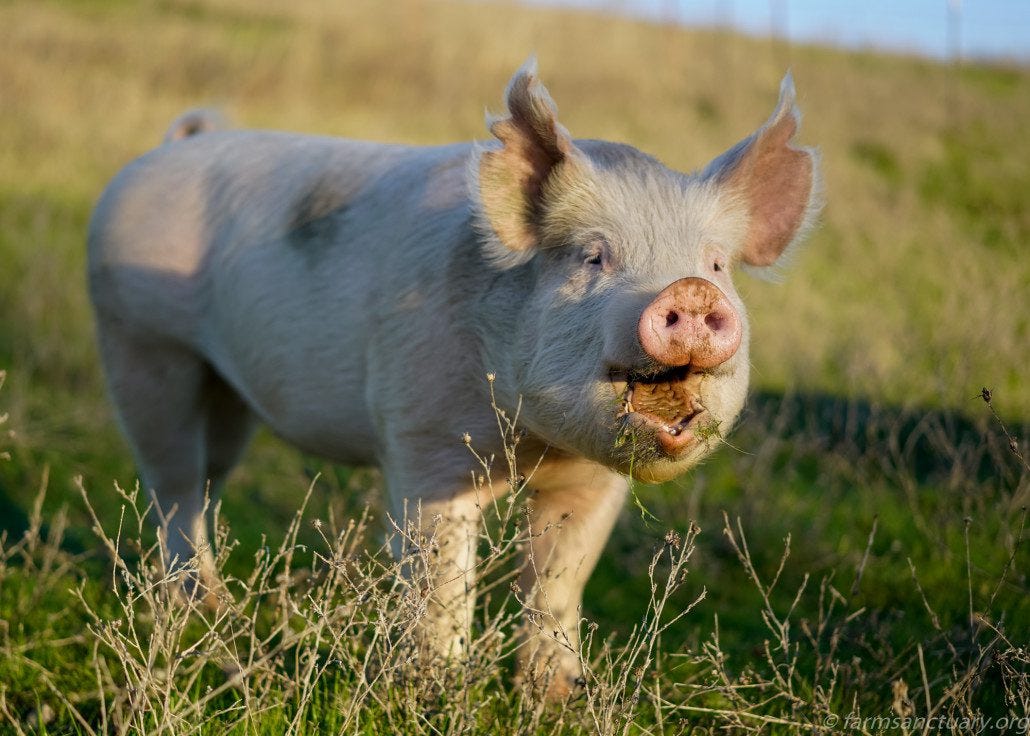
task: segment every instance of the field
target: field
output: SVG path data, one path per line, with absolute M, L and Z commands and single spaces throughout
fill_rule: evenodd
M 1030 708 L 1030 607 L 1026 511 L 1030 498 L 1030 257 L 1029 69 L 805 46 L 669 27 L 579 12 L 421 0 L 275 3 L 270 0 L 13 0 L 0 7 L 0 383 L 0 733 L 413 733 L 970 733 L 1027 733 Z M 771 111 L 782 72 L 792 68 L 805 117 L 800 139 L 821 149 L 828 197 L 820 228 L 777 282 L 737 277 L 752 317 L 754 386 L 746 415 L 726 446 L 688 476 L 661 486 L 637 486 L 588 588 L 584 609 L 586 689 L 565 706 L 540 704 L 512 675 L 518 607 L 508 584 L 520 539 L 516 513 L 504 514 L 484 541 L 483 576 L 490 588 L 469 660 L 439 670 L 414 667 L 404 632 L 419 610 L 385 552 L 380 477 L 373 471 L 330 466 L 261 434 L 222 495 L 220 555 L 239 605 L 221 618 L 187 610 L 160 569 L 131 461 L 104 396 L 85 288 L 85 231 L 92 203 L 120 166 L 157 144 L 169 122 L 185 108 L 216 104 L 238 125 L 427 144 L 486 137 L 482 109 L 497 110 L 507 78 L 531 52 L 573 135 L 629 142 L 681 170 L 695 169 L 754 129 Z

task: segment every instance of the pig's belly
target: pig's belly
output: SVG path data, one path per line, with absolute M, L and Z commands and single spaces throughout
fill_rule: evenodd
M 350 265 L 346 243 L 332 246 L 337 249 L 314 267 L 306 256 L 280 241 L 270 240 L 239 247 L 211 277 L 210 307 L 203 317 L 199 342 L 206 357 L 275 433 L 305 451 L 347 464 L 372 464 L 377 456 L 375 425 L 366 401 L 368 333 L 373 328 L 369 315 L 375 313 L 371 288 L 375 275 Z
M 370 422 L 356 420 L 353 410 L 349 411 L 343 402 L 336 406 L 329 406 L 330 411 L 319 414 L 292 413 L 286 416 L 275 417 L 266 423 L 278 436 L 305 452 L 345 465 L 372 465 L 376 463 L 376 443 Z
M 214 367 L 245 401 L 260 420 L 279 436 L 306 452 L 345 464 L 374 464 L 377 456 L 377 433 L 366 402 L 365 350 L 356 325 L 341 332 L 342 326 L 316 322 L 291 322 L 277 319 L 262 321 L 259 330 L 242 339 L 239 332 L 206 341 L 205 355 Z
M 373 422 L 366 408 L 362 379 L 352 370 L 339 366 L 332 370 L 327 366 L 322 368 L 310 367 L 302 372 L 281 369 L 275 376 L 248 376 L 249 371 L 234 371 L 237 375 L 229 379 L 261 421 L 280 437 L 303 451 L 340 463 L 354 465 L 373 465 L 376 460 L 376 435 Z

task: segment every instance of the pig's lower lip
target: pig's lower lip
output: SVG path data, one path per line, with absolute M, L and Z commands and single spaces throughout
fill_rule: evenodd
M 698 438 L 694 430 L 702 423 L 708 414 L 700 400 L 700 384 L 705 374 L 687 365 L 648 373 L 612 369 L 608 375 L 621 403 L 619 415 L 624 429 L 648 429 L 653 431 L 660 447 L 667 455 L 676 455 L 697 442 Z

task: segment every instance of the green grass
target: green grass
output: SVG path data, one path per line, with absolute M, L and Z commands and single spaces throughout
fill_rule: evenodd
M 752 455 L 727 450 L 677 484 L 641 490 L 658 523 L 627 511 L 588 587 L 584 615 L 608 642 L 614 665 L 595 664 L 598 683 L 610 683 L 620 671 L 621 649 L 647 614 L 653 580 L 646 574 L 654 550 L 662 551 L 666 528 L 686 529 L 688 518 L 703 527 L 682 585 L 670 593 L 664 620 L 706 596 L 660 637 L 659 655 L 646 668 L 645 696 L 635 703 L 626 691 L 620 713 L 633 730 L 741 723 L 783 733 L 807 732 L 806 726 L 857 708 L 865 715 L 895 714 L 897 683 L 905 682 L 920 713 L 924 676 L 937 714 L 1017 715 L 1027 695 L 1025 645 L 1030 611 L 1026 594 L 1025 508 L 1017 507 L 1014 488 L 1026 492 L 1027 469 L 1013 456 L 1003 435 L 987 420 L 967 423 L 961 416 L 923 411 L 904 414 L 833 399 L 784 399 L 761 395 L 735 440 L 758 450 Z M 371 479 L 333 471 L 313 484 L 305 520 L 297 528 L 295 569 L 322 568 L 316 579 L 295 578 L 284 595 L 301 606 L 286 618 L 294 643 L 272 636 L 272 666 L 248 679 L 246 686 L 204 697 L 226 684 L 224 657 L 212 646 L 197 672 L 181 671 L 179 702 L 167 706 L 186 710 L 192 700 L 205 702 L 195 723 L 239 733 L 332 732 L 346 723 L 348 733 L 491 732 L 495 722 L 531 721 L 531 711 L 510 681 L 510 659 L 485 646 L 478 668 L 420 678 L 405 670 L 395 676 L 360 708 L 358 720 L 345 720 L 361 684 L 354 666 L 332 667 L 334 644 L 302 638 L 317 620 L 308 604 L 323 567 L 314 554 L 331 555 L 311 521 L 358 518 L 364 498 L 339 493 L 353 482 L 366 489 Z M 111 626 L 124 628 L 123 604 L 145 586 L 127 583 L 126 574 L 147 577 L 140 567 L 152 537 L 130 514 L 102 513 L 104 529 L 112 538 L 121 524 L 125 565 L 116 576 L 94 532 L 29 511 L 23 547 L 0 564 L 0 618 L 7 622 L 0 662 L 6 706 L 12 715 L 37 713 L 48 702 L 56 727 L 76 730 L 62 692 L 85 720 L 103 723 L 98 688 L 104 691 L 109 714 L 123 708 L 118 692 L 127 692 L 123 663 L 135 657 L 161 673 L 175 660 L 152 641 L 142 651 L 120 652 L 111 646 Z M 284 530 L 307 482 L 299 458 L 293 464 L 294 482 L 265 497 L 263 487 L 237 488 L 226 496 L 221 513 L 241 539 L 225 565 L 228 576 L 245 580 L 256 567 L 284 573 L 283 562 L 269 564 L 261 559 L 261 532 L 273 551 L 290 535 Z M 141 637 L 153 636 L 159 622 L 177 616 L 183 625 L 169 649 L 196 660 L 197 640 L 237 643 L 246 618 L 231 618 L 212 628 L 179 612 L 182 606 L 135 598 L 133 619 Z M 529 732 L 593 732 L 591 707 L 582 699 L 561 711 L 546 711 Z M 351 657 L 375 650 L 371 636 L 382 602 L 357 608 L 371 617 L 348 629 L 342 646 Z M 272 582 L 246 608 L 257 616 L 254 630 L 268 636 L 280 592 Z M 155 696 L 151 712 L 131 722 L 141 733 L 169 725 Z M 487 602 L 482 633 L 512 602 Z M 297 674 L 312 655 L 325 670 L 317 679 Z M 259 708 L 251 711 L 220 712 L 236 705 L 244 691 Z M 376 550 L 378 533 L 351 548 Z M 723 509 L 730 509 L 733 540 L 725 534 Z M 97 506 L 109 503 L 103 490 L 89 489 Z M 430 714 L 425 722 L 403 715 L 419 708 Z M 741 563 L 739 547 L 744 532 L 750 556 Z M 92 630 L 84 631 L 85 610 L 95 611 Z M 83 502 L 71 503 L 70 518 L 85 512 Z M 258 520 L 251 511 L 257 502 L 269 508 Z M 907 442 L 895 458 L 883 449 Z M 384 591 L 386 572 L 370 589 Z M 786 563 L 781 563 L 786 538 L 791 537 Z M 294 682 L 310 682 L 306 697 Z
M 204 705 L 174 730 L 210 733 L 378 733 L 497 732 L 498 722 L 524 733 L 682 733 L 721 726 L 772 733 L 808 733 L 830 715 L 1025 714 L 1030 697 L 1026 651 L 1030 638 L 1025 521 L 1030 475 L 990 408 L 997 409 L 1025 459 L 1030 395 L 1025 375 L 1030 341 L 1030 207 L 1030 142 L 1021 127 L 1030 114 L 1030 71 L 981 65 L 945 66 L 914 58 L 803 47 L 569 12 L 490 4 L 351 1 L 326 14 L 321 4 L 205 0 L 197 2 L 8 2 L 0 9 L 0 368 L 8 371 L 0 396 L 0 453 L 0 612 L 0 732 L 87 733 L 123 724 L 132 732 L 155 732 L 198 702 Z M 157 143 L 170 119 L 188 106 L 219 103 L 239 124 L 417 143 L 483 138 L 482 108 L 496 108 L 507 77 L 532 51 L 572 133 L 628 141 L 683 169 L 697 167 L 753 129 L 770 112 L 783 67 L 792 66 L 806 116 L 801 139 L 822 148 L 829 199 L 822 226 L 779 284 L 738 279 L 751 311 L 755 394 L 742 425 L 710 461 L 675 483 L 635 489 L 651 518 L 629 505 L 588 588 L 584 616 L 598 625 L 590 652 L 597 692 L 566 707 L 537 710 L 512 682 L 512 658 L 503 644 L 486 642 L 480 660 L 457 673 L 411 672 L 372 637 L 380 607 L 357 606 L 363 621 L 341 644 L 316 639 L 320 618 L 308 605 L 319 577 L 291 580 L 284 592 L 301 606 L 272 643 L 267 668 L 207 699 L 229 682 L 225 663 L 250 651 L 242 635 L 268 636 L 278 624 L 276 578 L 248 604 L 255 619 L 167 624 L 177 609 L 158 598 L 136 600 L 141 649 L 120 652 L 111 623 L 127 620 L 128 580 L 153 581 L 146 564 L 152 531 L 123 530 L 119 563 L 104 549 L 75 480 L 79 476 L 108 536 L 114 536 L 135 472 L 103 395 L 84 284 L 84 234 L 92 202 L 117 168 Z M 229 484 L 221 510 L 238 542 L 224 563 L 227 573 L 246 581 L 263 546 L 278 550 L 310 485 L 311 497 L 298 533 L 298 571 L 318 567 L 311 550 L 329 551 L 311 520 L 381 519 L 380 477 L 302 456 L 262 433 Z M 654 572 L 659 580 L 669 564 L 666 530 L 685 534 L 692 520 L 702 528 L 684 578 L 671 592 L 663 621 L 704 598 L 656 639 L 655 654 L 619 684 L 652 590 L 648 567 L 656 550 L 666 555 Z M 135 689 L 130 678 L 154 652 L 181 664 L 168 682 Z M 359 688 L 360 670 L 337 664 L 304 676 L 310 662 L 330 665 L 370 655 L 386 675 L 370 694 Z M 516 607 L 499 586 L 481 614 L 504 630 Z M 201 638 L 211 643 L 210 656 L 175 659 Z M 404 608 L 370 572 L 377 601 Z M 359 548 L 377 550 L 383 537 L 374 521 Z M 982 385 L 995 389 L 991 408 L 979 397 Z M 790 555 L 769 591 L 789 536 Z M 179 631 L 159 646 L 146 636 Z M 352 589 L 333 592 L 343 611 Z M 751 558 L 737 553 L 743 529 Z

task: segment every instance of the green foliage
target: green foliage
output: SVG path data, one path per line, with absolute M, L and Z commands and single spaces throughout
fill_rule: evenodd
M 928 207 L 940 207 L 951 213 L 974 244 L 981 246 L 984 258 L 993 258 L 998 252 L 1021 253 L 1030 239 L 1030 212 L 1026 206 L 1026 192 L 1030 190 L 1030 173 L 1024 165 L 1013 165 L 1009 148 L 1004 141 L 996 139 L 994 131 L 985 122 L 981 121 L 943 137 L 943 156 L 925 165 L 920 178 L 920 194 Z
M 883 178 L 885 182 L 895 188 L 900 184 L 902 173 L 897 157 L 886 144 L 864 139 L 853 143 L 851 147 L 851 153 L 854 158 L 867 166 L 873 171 Z

